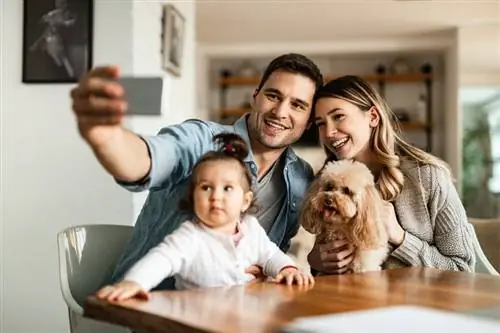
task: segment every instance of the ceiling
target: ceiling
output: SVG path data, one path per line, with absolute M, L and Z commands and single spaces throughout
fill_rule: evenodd
M 430 0 L 426 1 L 398 0 L 303 0 L 299 1 L 291 0 L 197 0 L 197 38 L 199 42 L 218 44 L 255 42 L 255 43 L 278 42 L 322 41 L 339 39 L 400 37 L 433 33 L 459 26 L 464 27 L 471 27 L 496 25 L 500 26 L 500 0 Z
M 459 52 L 460 64 L 462 72 L 494 74 L 494 81 L 500 81 L 500 0 L 299 0 L 198 0 L 196 10 L 197 41 L 205 44 L 218 45 L 258 43 L 284 43 L 315 42 L 342 40 L 351 42 L 357 39 L 361 41 L 419 36 L 432 36 L 459 27 Z

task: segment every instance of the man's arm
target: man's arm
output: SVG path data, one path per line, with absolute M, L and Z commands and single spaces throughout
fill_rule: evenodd
M 212 147 L 212 132 L 206 123 L 202 126 L 202 122 L 191 121 L 178 126 L 168 127 L 162 130 L 159 135 L 150 137 L 142 137 L 124 128 L 123 123 L 128 106 L 124 98 L 124 89 L 116 80 L 120 75 L 120 69 L 114 65 L 94 68 L 81 78 L 78 85 L 70 91 L 73 111 L 76 117 L 79 132 L 82 138 L 88 143 L 102 166 L 119 182 L 125 184 L 134 184 L 136 190 L 142 190 L 152 186 L 159 185 L 176 171 L 180 172 L 183 166 L 189 168 L 193 163 L 208 147 Z M 142 188 L 137 187 L 137 183 L 141 183 Z
M 108 140 L 102 144 L 91 147 L 100 164 L 104 167 L 107 172 L 117 179 L 124 182 L 133 182 L 141 180 L 148 174 L 151 167 L 151 160 L 146 143 L 136 134 L 124 128 L 119 128 L 113 136 Z
M 161 129 L 157 135 L 149 136 L 140 136 L 140 140 L 143 142 L 150 161 L 150 166 L 146 172 L 140 179 L 141 181 L 134 180 L 129 182 L 116 177 L 116 182 L 132 191 L 139 191 L 150 189 L 159 188 L 168 178 L 174 181 L 183 179 L 191 172 L 192 168 L 199 158 L 207 151 L 215 148 L 213 141 L 214 130 L 205 122 L 197 119 L 189 119 L 180 124 L 169 126 Z

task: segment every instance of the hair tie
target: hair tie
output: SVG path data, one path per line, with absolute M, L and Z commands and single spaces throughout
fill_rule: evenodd
M 233 145 L 229 144 L 226 144 L 223 148 L 223 152 L 235 153 L 236 151 L 236 150 Z

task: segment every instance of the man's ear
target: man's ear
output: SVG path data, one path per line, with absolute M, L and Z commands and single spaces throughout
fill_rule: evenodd
M 259 92 L 259 89 L 255 89 L 254 93 L 253 94 L 253 98 L 254 100 L 257 96 Z
M 380 116 L 379 112 L 375 106 L 372 106 L 368 111 L 370 119 L 370 126 L 373 127 L 377 127 L 380 121 Z

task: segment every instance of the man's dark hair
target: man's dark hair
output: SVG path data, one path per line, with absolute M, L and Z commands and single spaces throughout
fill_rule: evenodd
M 316 91 L 323 86 L 324 80 L 320 70 L 312 60 L 303 55 L 295 53 L 289 53 L 277 57 L 270 62 L 264 73 L 258 86 L 257 91 L 260 91 L 263 86 L 271 74 L 279 70 L 287 72 L 300 74 L 312 80 L 316 84 Z

